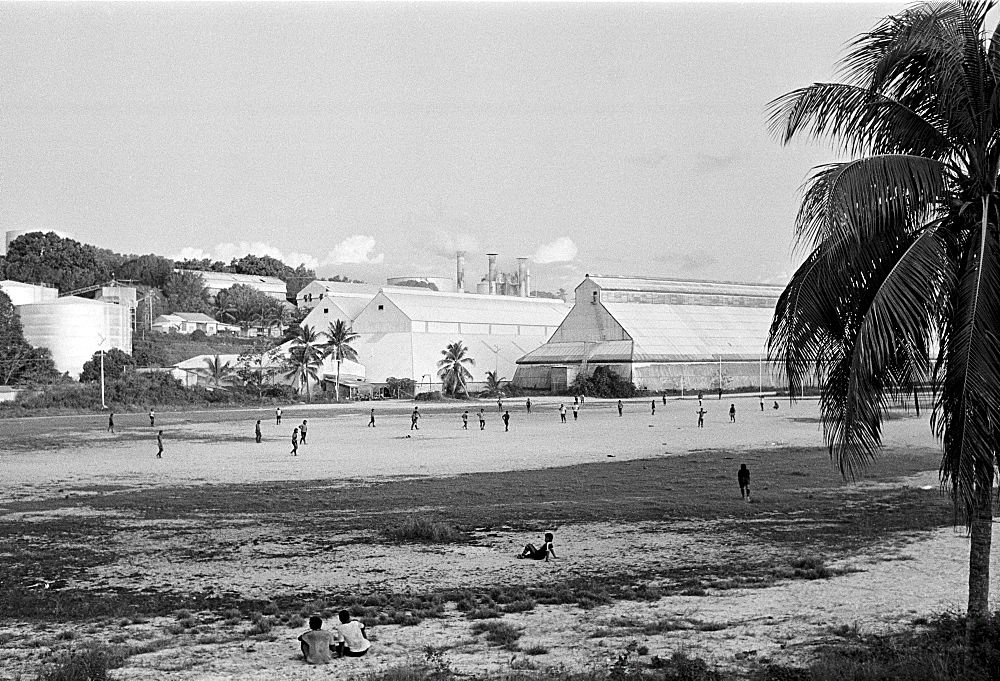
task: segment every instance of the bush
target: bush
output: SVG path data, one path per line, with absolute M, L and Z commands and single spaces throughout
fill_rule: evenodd
M 205 330 L 197 329 L 190 334 L 190 340 L 197 342 L 205 342 L 208 340 L 208 336 Z
M 574 395 L 584 394 L 583 395 L 607 398 L 631 398 L 636 396 L 637 390 L 632 382 L 620 376 L 607 366 L 598 366 L 590 377 L 579 374 L 569 388 L 569 394 Z
M 451 526 L 416 516 L 410 516 L 401 526 L 391 529 L 387 533 L 389 537 L 398 541 L 412 541 L 438 543 L 450 543 L 459 541 L 464 537 L 458 530 Z
M 522 631 L 502 621 L 479 621 L 474 624 L 472 628 L 472 634 L 477 635 L 482 633 L 486 634 L 486 641 L 491 644 L 505 648 L 509 650 L 517 650 L 517 641 L 522 635 Z
M 110 671 L 123 666 L 127 655 L 123 650 L 104 646 L 89 646 L 84 648 L 57 653 L 42 663 L 37 677 L 39 681 L 111 681 Z

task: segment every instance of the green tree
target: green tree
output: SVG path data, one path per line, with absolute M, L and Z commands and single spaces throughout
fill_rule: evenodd
M 931 428 L 944 445 L 940 476 L 965 516 L 971 532 L 968 611 L 972 622 L 987 615 L 993 505 L 992 488 L 996 470 L 996 426 L 1000 421 L 1000 200 L 997 189 L 1000 141 L 1000 33 L 985 30 L 986 2 L 918 5 L 888 19 L 855 40 L 844 61 L 846 83 L 819 83 L 792 92 L 772 102 L 771 123 L 786 144 L 799 135 L 830 139 L 850 160 L 817 167 L 808 181 L 796 223 L 797 239 L 812 251 L 789 282 L 776 307 L 770 341 L 772 357 L 783 362 L 794 395 L 806 375 L 817 373 L 823 380 L 821 405 L 825 439 L 845 476 L 871 462 L 881 447 L 881 427 L 893 396 L 912 394 L 917 384 L 929 378 L 937 391 Z M 940 346 L 934 363 L 931 355 L 935 339 Z
M 506 377 L 498 377 L 496 371 L 487 371 L 486 376 L 486 382 L 484 392 L 487 397 L 499 397 L 504 394 L 507 383 Z
M 414 380 L 409 378 L 402 378 L 388 377 L 386 380 L 386 388 L 390 396 L 397 398 L 412 398 L 415 393 L 415 389 L 416 385 Z
M 214 310 L 217 319 L 224 322 L 238 324 L 244 333 L 248 332 L 250 328 L 256 324 L 267 327 L 273 324 L 276 317 L 280 320 L 281 301 L 272 298 L 249 286 L 241 284 L 237 284 L 227 289 L 220 291 L 216 296 Z
M 213 356 L 204 360 L 205 366 L 199 370 L 199 374 L 207 379 L 210 386 L 217 388 L 221 388 L 225 384 L 230 382 L 235 372 L 234 367 L 227 361 L 223 362 L 219 354 Z
M 328 328 L 322 335 L 326 337 L 326 341 L 322 346 L 323 357 L 332 356 L 336 362 L 336 400 L 340 402 L 340 377 L 341 361 L 345 359 L 356 362 L 358 358 L 357 351 L 349 344 L 361 336 L 353 332 L 352 328 L 342 320 L 339 319 L 329 323 Z
M 5 271 L 8 278 L 33 284 L 50 284 L 65 292 L 105 282 L 111 279 L 117 265 L 121 265 L 122 257 L 109 251 L 61 237 L 53 233 L 32 232 L 19 237 L 10 244 L 6 257 Z
M 473 377 L 466 365 L 475 366 L 475 360 L 467 356 L 468 350 L 460 340 L 448 345 L 441 353 L 445 357 L 438 361 L 438 375 L 442 380 L 446 394 L 455 395 L 461 392 L 467 392 L 466 387 L 467 381 Z
M 116 274 L 116 278 L 123 280 L 130 280 L 137 284 L 149 287 L 162 288 L 173 273 L 175 265 L 172 260 L 157 255 L 149 254 L 128 259 L 120 267 Z
M 112 348 L 104 352 L 104 371 L 106 380 L 123 376 L 128 368 L 134 368 L 136 364 L 134 358 L 119 348 Z M 97 351 L 83 366 L 79 379 L 80 383 L 100 381 L 101 376 L 101 351 Z
M 262 398 L 264 387 L 272 382 L 274 377 L 277 373 L 277 369 L 274 350 L 266 340 L 256 340 L 251 347 L 247 348 L 238 356 L 235 374 L 246 388 L 257 392 L 258 400 Z
M 318 381 L 318 371 L 322 361 L 322 353 L 319 347 L 320 339 L 311 326 L 299 327 L 297 335 L 292 339 L 285 365 L 285 377 L 293 379 L 300 392 L 304 385 L 308 401 L 312 401 L 309 389 L 309 378 Z
M 6 293 L 0 290 L 0 385 L 8 385 L 30 383 L 42 383 L 54 381 L 59 375 L 55 368 L 49 350 L 45 348 L 37 348 L 32 346 L 25 340 L 19 316 Z
M 212 313 L 209 296 L 203 278 L 195 272 L 173 272 L 163 286 L 163 292 L 166 298 L 166 307 L 171 312 L 191 312 Z

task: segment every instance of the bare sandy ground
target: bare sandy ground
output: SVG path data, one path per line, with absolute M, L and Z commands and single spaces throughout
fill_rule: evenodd
M 272 642 L 246 638 L 246 622 L 234 628 L 204 613 L 202 633 L 167 635 L 167 617 L 121 628 L 117 624 L 34 627 L 20 622 L 0 622 L 0 677 L 6 679 L 31 666 L 62 629 L 73 628 L 79 640 L 138 642 L 167 637 L 162 650 L 133 657 L 118 679 L 309 679 L 350 676 L 420 659 L 428 645 L 441 650 L 454 668 L 467 671 L 499 671 L 525 664 L 583 669 L 608 665 L 630 641 L 649 647 L 649 655 L 667 656 L 677 648 L 724 666 L 748 658 L 793 662 L 843 624 L 864 631 L 881 631 L 944 612 L 964 610 L 969 542 L 962 531 L 944 529 L 908 535 L 874 552 L 856 555 L 832 566 L 853 570 L 828 580 L 780 582 L 767 588 L 708 590 L 706 596 L 670 596 L 651 603 L 623 602 L 586 610 L 573 606 L 538 606 L 531 612 L 505 615 L 503 620 L 524 630 L 521 649 L 537 644 L 549 652 L 531 657 L 490 647 L 471 633 L 472 623 L 456 612 L 411 627 L 375 626 L 370 656 L 315 669 L 297 660 L 296 632 L 276 626 Z M 619 419 L 612 403 L 587 402 L 578 421 L 561 425 L 551 402 L 528 417 L 519 406 L 505 434 L 493 403 L 485 433 L 471 418 L 469 432 L 461 430 L 460 409 L 426 409 L 418 431 L 409 432 L 409 419 L 401 415 L 383 416 L 374 431 L 365 427 L 366 415 L 343 409 L 309 421 L 309 441 L 291 458 L 285 436 L 297 420 L 288 409 L 280 432 L 265 419 L 267 442 L 256 446 L 251 439 L 254 417 L 244 422 L 184 423 L 183 417 L 165 418 L 166 455 L 157 461 L 152 431 L 133 416 L 120 437 L 104 433 L 102 420 L 65 447 L 1 453 L 0 501 L 45 497 L 94 483 L 133 486 L 434 475 L 536 468 L 605 460 L 610 451 L 618 459 L 672 455 L 709 449 L 727 453 L 782 447 L 814 447 L 822 444 L 815 402 L 760 412 L 756 400 L 705 401 L 709 414 L 705 429 L 695 428 L 696 401 L 673 401 L 650 416 L 648 402 L 628 403 L 625 417 Z M 569 577 L 599 576 L 611 570 L 666 568 L 740 556 L 778 560 L 775 549 L 727 533 L 724 520 L 702 524 L 699 534 L 680 523 L 646 523 L 632 528 L 610 523 L 568 524 L 557 528 L 559 559 L 546 564 L 512 559 L 526 537 L 502 531 L 482 533 L 474 546 L 432 547 L 339 543 L 322 552 L 303 553 L 293 537 L 262 536 L 253 517 L 184 536 L 184 521 L 158 522 L 164 537 L 150 541 L 147 521 L 123 517 L 116 541 L 129 548 L 124 559 L 88 574 L 89 585 L 227 590 L 262 598 L 303 589 L 414 592 L 491 583 L 557 584 Z M 900 419 L 887 422 L 885 439 L 893 448 L 935 448 L 925 420 Z M 235 547 L 227 558 L 206 563 L 177 559 L 171 541 L 196 551 L 199 545 Z M 897 486 L 934 487 L 935 471 L 892 483 Z M 5 516 L 25 523 L 66 512 L 88 513 L 87 508 Z M 994 552 L 993 608 L 1000 607 L 1000 554 Z M 674 631 L 651 633 L 644 625 L 676 624 Z M 728 424 L 728 402 L 737 403 L 738 423 Z

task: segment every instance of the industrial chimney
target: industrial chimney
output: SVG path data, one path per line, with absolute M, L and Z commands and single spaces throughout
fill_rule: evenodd
M 464 284 L 465 270 L 465 251 L 457 251 L 457 268 L 456 291 L 462 294 L 465 290 Z
M 487 276 L 488 288 L 489 295 L 497 295 L 497 253 L 488 253 L 488 272 Z
M 518 296 L 523 297 L 529 297 L 528 278 L 528 259 L 525 257 L 517 258 L 518 264 Z

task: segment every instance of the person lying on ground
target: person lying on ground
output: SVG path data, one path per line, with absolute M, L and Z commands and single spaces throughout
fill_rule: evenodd
M 339 640 L 337 649 L 340 657 L 361 657 L 369 650 L 370 643 L 365 632 L 365 624 L 357 620 L 352 620 L 350 614 L 347 610 L 340 610 L 339 615 L 339 622 L 335 627 Z
M 304 633 L 298 637 L 302 653 L 306 662 L 310 664 L 329 664 L 332 660 L 332 654 L 335 650 L 336 635 L 331 631 L 321 629 L 324 621 L 318 616 L 312 616 L 309 620 L 310 631 Z
M 526 558 L 534 560 L 543 560 L 548 561 L 550 556 L 553 558 L 558 558 L 554 552 L 553 542 L 554 536 L 549 532 L 544 535 L 544 542 L 541 547 L 537 548 L 531 543 L 526 544 L 521 554 L 516 558 Z

